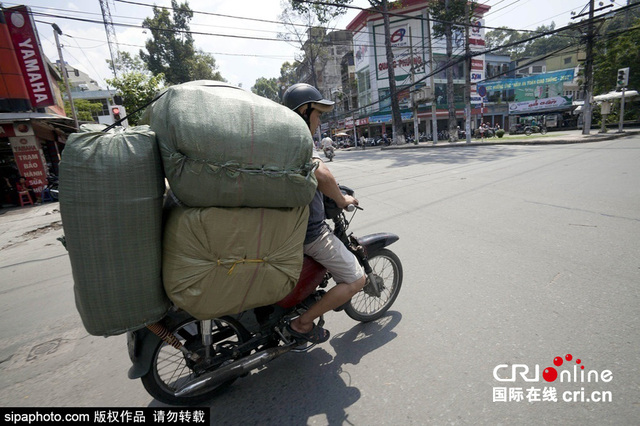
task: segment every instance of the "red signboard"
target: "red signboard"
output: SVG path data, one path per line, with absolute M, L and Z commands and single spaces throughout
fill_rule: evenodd
M 4 14 L 0 12 L 0 111 L 25 111 L 31 109 L 28 92 L 17 59 L 9 31 L 4 18 Z
M 27 122 L 17 122 L 12 125 L 13 136 L 8 137 L 20 175 L 25 177 L 36 193 L 40 193 L 46 184 L 46 173 L 45 164 L 42 151 L 32 128 Z M 4 131 L 8 130 L 7 125 L 3 125 Z
M 16 136 L 16 135 L 14 131 L 13 124 L 9 123 L 4 123 L 6 124 L 0 124 L 0 137 L 11 137 Z
M 471 69 L 474 70 L 483 70 L 484 68 L 484 61 L 481 59 L 472 59 Z
M 28 91 L 32 107 L 39 108 L 56 104 L 51 88 L 49 77 L 43 57 L 39 41 L 33 20 L 31 19 L 29 7 L 24 6 L 3 9 L 6 24 L 9 30 L 15 51 L 16 56 Z

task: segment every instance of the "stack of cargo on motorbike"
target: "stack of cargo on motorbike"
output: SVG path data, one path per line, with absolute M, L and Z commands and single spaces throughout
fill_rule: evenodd
M 286 107 L 235 87 L 212 81 L 199 81 L 171 87 L 144 114 L 143 125 L 123 131 L 100 132 L 95 129 L 71 135 L 63 152 L 60 170 L 60 203 L 65 235 L 73 270 L 76 305 L 86 329 L 90 334 L 108 336 L 140 328 L 159 321 L 169 309 L 170 301 L 199 319 L 211 318 L 277 302 L 294 288 L 302 267 L 302 250 L 309 205 L 317 186 L 311 161 L 312 140 L 305 123 Z M 162 201 L 165 190 L 165 178 L 183 206 L 169 211 L 163 225 Z
M 208 319 L 278 302 L 294 288 L 300 274 L 303 257 L 302 249 L 308 214 L 307 206 L 313 197 L 317 183 L 313 172 L 311 135 L 305 123 L 286 107 L 238 88 L 214 81 L 197 81 L 169 88 L 164 95 L 147 110 L 144 119 L 156 133 L 166 176 L 172 191 L 184 207 L 171 209 L 164 230 L 163 279 L 165 289 L 172 302 L 198 319 Z

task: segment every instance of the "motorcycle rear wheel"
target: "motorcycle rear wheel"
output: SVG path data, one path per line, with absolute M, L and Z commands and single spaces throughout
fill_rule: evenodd
M 198 377 L 192 361 L 187 361 L 184 354 L 179 350 L 163 341 L 162 340 L 154 350 L 152 365 L 148 373 L 141 378 L 142 383 L 149 394 L 163 403 L 174 405 L 195 405 L 209 400 L 229 387 L 236 379 L 229 380 L 213 388 L 207 387 L 188 396 L 175 396 L 174 392 Z M 200 374 L 212 371 L 233 361 L 231 355 L 217 349 L 227 346 L 231 347 L 246 341 L 246 333 L 240 324 L 230 318 L 213 319 L 211 325 L 212 345 L 210 351 L 213 361 L 206 371 L 201 371 Z M 202 334 L 199 320 L 190 318 L 168 329 L 185 347 L 203 357 L 205 350 L 202 344 Z
M 382 317 L 395 301 L 399 293 L 402 284 L 403 276 L 402 265 L 397 255 L 388 249 L 382 249 L 370 255 L 369 259 L 369 263 L 373 270 L 373 274 L 379 282 L 380 288 L 380 297 L 373 294 L 369 283 L 349 301 L 345 308 L 346 314 L 351 318 L 357 321 L 364 322 L 370 322 Z

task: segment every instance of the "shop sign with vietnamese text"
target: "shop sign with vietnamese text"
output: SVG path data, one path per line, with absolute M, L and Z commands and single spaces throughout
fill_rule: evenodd
M 25 177 L 27 181 L 34 189 L 37 193 L 41 192 L 46 183 L 46 173 L 42 153 L 35 135 L 23 135 L 19 136 L 10 137 L 9 140 L 20 175 Z

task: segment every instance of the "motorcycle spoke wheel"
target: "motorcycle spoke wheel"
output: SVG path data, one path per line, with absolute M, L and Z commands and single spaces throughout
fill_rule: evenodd
M 356 321 L 367 322 L 375 320 L 383 316 L 386 311 L 391 307 L 398 295 L 402 284 L 403 274 L 401 262 L 395 253 L 387 249 L 382 249 L 370 256 L 369 263 L 379 284 L 380 292 L 380 296 L 376 296 L 371 289 L 367 287 L 369 283 L 359 292 L 352 298 L 345 308 L 347 315 Z
M 233 359 L 227 351 L 215 349 L 235 346 L 245 341 L 241 326 L 228 319 L 214 319 L 211 323 L 212 346 L 210 348 L 210 360 L 205 370 L 198 372 L 194 371 L 194 362 L 186 359 L 185 355 L 179 350 L 163 341 L 155 349 L 151 368 L 147 374 L 141 378 L 143 385 L 150 395 L 164 403 L 175 405 L 192 405 L 209 400 L 233 383 L 234 379 L 225 382 L 214 388 L 206 387 L 188 396 L 175 396 L 175 392 L 197 378 L 199 374 L 212 371 L 233 361 Z M 170 329 L 171 333 L 189 350 L 196 353 L 204 360 L 205 354 L 205 349 L 202 343 L 201 321 L 190 319 Z

